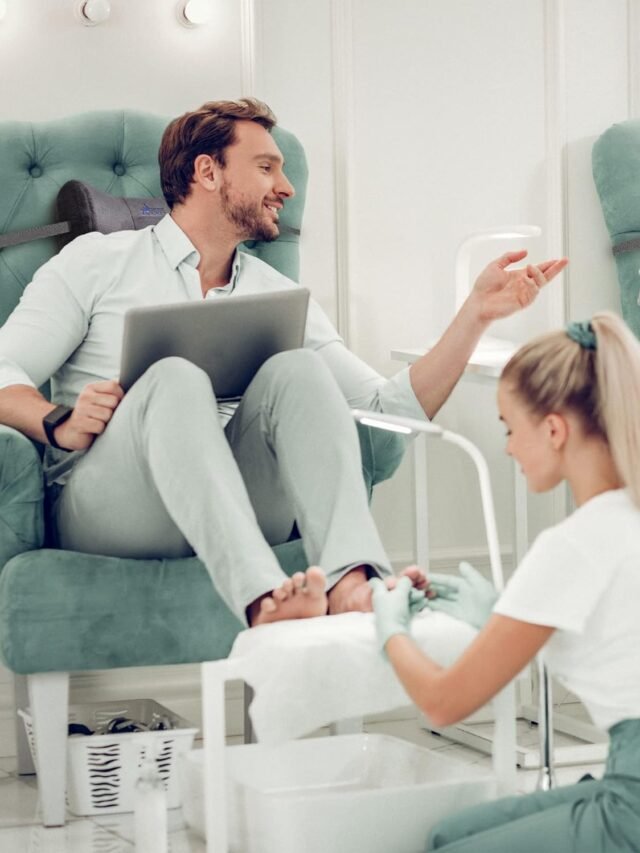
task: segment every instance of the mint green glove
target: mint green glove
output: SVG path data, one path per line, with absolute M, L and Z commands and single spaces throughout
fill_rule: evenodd
M 436 593 L 436 598 L 427 598 L 427 604 L 430 609 L 443 612 L 480 629 L 488 619 L 498 596 L 493 585 L 480 574 L 473 566 L 466 562 L 460 562 L 459 567 L 460 575 L 452 575 L 436 573 L 429 573 L 429 590 Z
M 413 587 L 410 578 L 402 577 L 393 590 L 389 590 L 381 579 L 375 578 L 368 581 L 372 589 L 372 600 L 375 617 L 378 642 L 380 647 L 383 651 L 390 637 L 397 634 L 410 634 L 410 622 L 414 615 L 427 606 L 427 601 L 424 593 Z

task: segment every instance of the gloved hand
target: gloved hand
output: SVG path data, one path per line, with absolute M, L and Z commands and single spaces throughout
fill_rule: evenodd
M 372 589 L 372 600 L 375 616 L 378 641 L 380 647 L 383 651 L 390 637 L 397 634 L 409 634 L 410 622 L 414 615 L 428 605 L 424 592 L 414 588 L 409 577 L 402 577 L 397 583 L 394 589 L 389 590 L 381 579 L 375 578 L 368 581 Z
M 488 619 L 498 596 L 492 584 L 467 562 L 460 562 L 459 567 L 460 575 L 452 575 L 436 573 L 429 573 L 429 591 L 433 591 L 437 594 L 435 598 L 427 598 L 427 604 L 430 609 L 443 612 L 467 623 L 480 630 Z

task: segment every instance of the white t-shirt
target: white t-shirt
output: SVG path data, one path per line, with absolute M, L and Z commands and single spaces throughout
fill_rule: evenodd
M 604 730 L 624 719 L 640 718 L 640 511 L 632 502 L 627 490 L 612 490 L 592 498 L 561 523 L 540 535 L 517 569 L 494 608 L 494 612 L 525 622 L 556 627 L 556 631 L 543 650 L 544 659 L 551 673 L 582 700 L 596 725 Z

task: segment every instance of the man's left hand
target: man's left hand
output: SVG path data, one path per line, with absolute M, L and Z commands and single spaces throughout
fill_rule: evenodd
M 565 268 L 568 262 L 567 258 L 549 260 L 536 265 L 528 265 L 523 268 L 508 271 L 507 267 L 525 258 L 527 254 L 526 249 L 515 252 L 509 252 L 489 264 L 477 278 L 468 300 L 476 305 L 481 320 L 488 322 L 509 316 L 517 311 L 530 305 L 535 299 L 542 288 Z

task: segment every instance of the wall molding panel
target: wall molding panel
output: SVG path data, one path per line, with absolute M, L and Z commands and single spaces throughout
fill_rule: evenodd
M 261 31 L 259 27 L 260 21 L 260 12 L 256 5 L 256 0 L 240 0 L 241 73 L 242 96 L 253 96 L 256 89 L 256 68 L 258 64 L 259 35 Z
M 640 117 L 640 0 L 627 0 L 627 16 L 628 38 L 627 46 L 628 56 L 628 116 L 631 119 Z
M 566 78 L 565 5 L 564 0 L 544 0 L 545 42 L 545 90 L 547 201 L 546 219 L 547 245 L 550 252 L 567 254 L 569 202 L 566 161 L 568 136 L 567 131 L 567 93 Z M 562 287 L 556 287 L 548 292 L 549 324 L 552 328 L 565 324 L 570 310 L 570 269 L 563 274 Z
M 335 214 L 337 328 L 348 347 L 351 338 L 350 317 L 350 282 L 352 273 L 351 242 L 352 189 L 353 121 L 353 15 L 352 0 L 331 0 L 332 95 Z
M 568 244 L 569 193 L 567 170 L 568 129 L 567 124 L 566 41 L 566 13 L 565 0 L 544 0 L 545 56 L 545 138 L 546 160 L 546 243 L 549 258 L 557 255 L 568 256 L 570 248 Z M 550 330 L 565 325 L 570 315 L 571 270 L 569 266 L 562 275 L 561 287 L 554 287 L 548 291 L 548 321 Z M 549 497 L 553 522 L 558 524 L 570 511 L 569 494 L 566 486 L 554 491 Z

